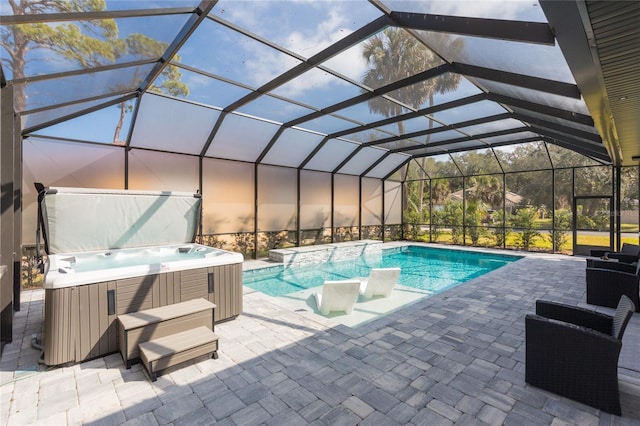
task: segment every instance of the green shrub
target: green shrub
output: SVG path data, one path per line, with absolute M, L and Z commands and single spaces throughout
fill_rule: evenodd
M 540 237 L 540 233 L 536 230 L 537 209 L 531 207 L 519 209 L 515 216 L 512 219 L 513 228 L 519 228 L 518 241 L 520 246 L 524 248 L 524 250 L 529 250 L 534 238 Z
M 473 245 L 478 245 L 479 239 L 484 234 L 481 221 L 485 214 L 485 212 L 479 208 L 479 204 L 475 201 L 470 201 L 467 206 L 465 219 L 467 227 L 466 232 L 470 239 Z
M 451 228 L 453 243 L 456 244 L 462 244 L 463 230 L 463 212 L 462 203 L 448 200 L 444 205 L 444 211 L 445 225 Z
M 555 231 L 551 235 L 553 250 L 558 251 L 562 249 L 568 242 L 571 228 L 572 216 L 571 212 L 566 209 L 559 209 L 555 211 Z
M 424 220 L 424 215 L 417 211 L 413 209 L 407 209 L 404 213 L 404 221 L 407 227 L 408 232 L 411 240 L 418 240 L 421 235 L 421 227 Z

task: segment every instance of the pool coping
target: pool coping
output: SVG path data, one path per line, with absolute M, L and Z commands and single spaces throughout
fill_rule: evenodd
M 333 261 L 347 260 L 364 255 L 379 254 L 382 249 L 383 242 L 378 240 L 358 240 L 354 241 L 318 245 L 276 249 L 269 250 L 269 259 L 275 262 L 281 263 L 286 266 L 296 266 Z
M 365 241 L 369 245 L 372 241 L 376 243 L 377 250 L 383 251 L 397 249 L 401 249 L 408 246 L 413 246 L 462 251 L 469 251 L 484 254 L 492 254 L 506 256 L 524 257 L 531 256 L 557 256 L 557 254 L 538 252 L 530 252 L 518 250 L 512 250 L 496 248 L 465 246 L 457 246 L 437 243 L 433 243 L 406 241 L 399 241 L 385 242 L 374 240 L 360 240 L 355 241 L 326 244 L 326 246 L 336 247 L 353 245 L 359 241 Z M 273 267 L 286 267 L 291 265 L 282 261 L 276 260 L 277 256 L 274 258 L 269 257 L 256 259 L 246 259 L 243 263 L 243 271 Z M 279 253 L 321 253 L 322 249 L 325 245 L 294 247 L 283 249 L 275 249 L 269 251 L 271 252 L 276 251 Z M 322 263 L 326 261 L 321 258 L 312 263 Z

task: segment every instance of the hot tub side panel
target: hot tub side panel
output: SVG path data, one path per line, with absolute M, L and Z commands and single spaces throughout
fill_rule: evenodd
M 115 295 L 117 308 L 116 309 L 118 315 L 129 313 L 152 308 L 158 306 L 162 306 L 157 301 L 159 298 L 158 294 L 164 286 L 162 284 L 166 282 L 166 275 L 172 274 L 156 274 L 139 277 L 134 277 L 117 280 L 117 290 Z M 174 303 L 171 299 L 167 304 Z
M 59 365 L 93 358 L 118 350 L 117 330 L 115 321 L 117 317 L 115 312 L 109 313 L 108 298 L 109 290 L 116 291 L 116 281 L 97 283 L 92 285 L 45 290 L 45 322 L 43 347 L 44 351 L 44 362 L 48 365 Z
M 171 304 L 198 298 L 205 298 L 217 306 L 214 312 L 214 323 L 233 319 L 242 313 L 242 263 L 209 267 L 157 274 L 55 289 L 45 289 L 44 363 L 48 365 L 56 365 L 83 361 L 119 351 L 119 342 L 116 320 L 119 315 Z
M 197 298 L 205 298 L 216 305 L 214 312 L 214 323 L 233 319 L 242 313 L 242 264 L 238 263 L 198 269 L 175 272 L 180 275 L 181 301 L 185 301 Z
M 233 319 L 242 313 L 243 306 L 242 287 L 242 264 L 231 264 L 215 268 L 208 268 L 208 279 L 214 282 L 207 285 L 214 288 L 213 296 L 208 299 L 217 306 L 214 313 L 214 322 L 221 322 Z

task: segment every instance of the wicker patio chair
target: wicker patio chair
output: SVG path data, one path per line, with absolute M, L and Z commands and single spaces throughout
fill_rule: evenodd
M 635 308 L 633 303 L 627 296 L 622 296 L 616 310 L 615 317 L 585 309 L 557 303 L 544 301 L 536 301 L 536 315 L 530 314 L 525 316 L 526 342 L 525 381 L 532 385 L 583 403 L 615 415 L 621 415 L 620 399 L 618 384 L 618 362 L 622 344 L 622 336 Z
M 638 266 L 638 262 L 632 263 L 627 263 L 609 260 L 604 260 L 600 258 L 587 258 L 587 268 L 594 268 L 615 270 L 623 272 L 635 273 Z
M 586 267 L 586 300 L 588 304 L 610 307 L 616 307 L 619 300 L 622 295 L 626 295 L 635 304 L 637 312 L 640 312 L 640 262 L 632 265 L 622 263 L 602 261 L 598 262 L 592 262 L 593 267 Z
M 605 257 L 609 259 L 614 259 L 620 261 L 618 262 L 631 263 L 637 262 L 640 258 L 640 245 L 633 244 L 627 243 L 623 243 L 620 252 L 613 252 L 608 250 L 594 249 L 590 250 L 590 256 L 593 257 L 601 258 Z

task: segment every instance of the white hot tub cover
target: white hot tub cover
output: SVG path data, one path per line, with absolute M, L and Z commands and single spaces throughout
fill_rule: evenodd
M 60 187 L 45 187 L 40 184 L 35 184 L 39 191 L 40 224 L 45 242 L 45 250 L 47 254 L 68 253 L 186 243 L 194 242 L 198 229 L 201 205 L 200 194 L 181 192 L 118 190 Z

